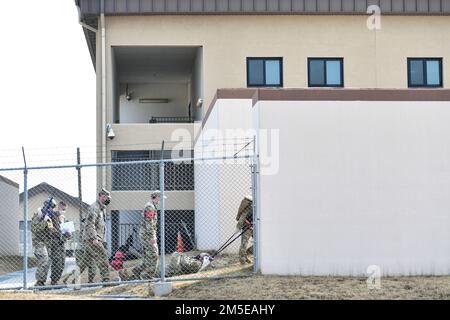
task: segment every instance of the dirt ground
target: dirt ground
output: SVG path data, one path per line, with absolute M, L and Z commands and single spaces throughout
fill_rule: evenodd
M 450 277 L 415 277 L 381 278 L 381 289 L 368 289 L 365 278 L 323 277 L 304 277 L 294 276 L 290 277 L 274 276 L 256 276 L 243 279 L 233 279 L 199 283 L 173 291 L 169 299 L 194 299 L 198 300 L 219 299 L 284 299 L 288 300 L 311 299 L 430 299 L 450 299 Z
M 170 295 L 159 299 L 214 300 L 218 299 L 231 300 L 237 299 L 241 300 L 266 299 L 282 300 L 321 299 L 395 299 L 429 299 L 450 300 L 450 277 L 391 277 L 381 278 L 381 289 L 368 289 L 365 278 L 323 277 L 277 276 L 264 276 L 258 275 L 244 278 L 205 281 L 184 283 L 183 285 L 177 284 Z M 124 295 L 139 298 L 155 298 L 149 295 L 149 285 L 145 284 L 138 285 L 122 285 L 114 287 L 97 289 L 86 291 L 75 291 L 62 294 L 50 293 L 0 293 L 0 299 L 23 299 L 30 300 L 49 299 L 53 300 L 68 299 L 96 299 L 111 295 Z
M 23 269 L 23 257 L 19 256 L 0 256 L 0 275 L 1 275 L 21 270 Z M 28 266 L 31 268 L 36 266 L 36 259 L 34 258 L 28 258 Z
M 40 300 L 40 299 L 63 300 L 105 299 L 109 296 L 123 296 L 139 298 L 160 299 L 173 299 L 214 300 L 218 299 L 229 300 L 237 299 L 241 300 L 268 299 L 280 300 L 321 299 L 436 299 L 450 300 L 450 277 L 433 277 L 429 276 L 417 277 L 381 277 L 381 289 L 372 289 L 368 288 L 365 277 L 360 278 L 354 277 L 270 276 L 252 275 L 252 265 L 243 267 L 239 263 L 236 255 L 222 255 L 219 259 L 213 260 L 213 268 L 196 274 L 179 277 L 221 277 L 240 276 L 240 278 L 231 278 L 218 280 L 198 281 L 173 281 L 173 293 L 166 297 L 155 298 L 149 284 L 142 284 L 134 285 L 126 284 L 103 288 L 84 289 L 80 291 L 67 290 L 62 291 L 18 292 L 0 292 L 0 300 L 11 299 Z M 136 260 L 125 263 L 127 267 L 134 265 L 140 261 Z M 112 278 L 117 274 L 114 272 Z M 21 265 L 19 260 L 17 265 Z
M 212 263 L 212 271 L 216 270 L 220 270 L 225 267 L 238 264 L 238 259 L 237 255 L 233 254 L 222 254 L 219 259 L 215 259 Z M 137 260 L 124 261 L 123 267 L 127 269 L 131 268 L 141 263 L 141 259 L 135 259 Z M 119 281 L 119 276 L 118 272 L 114 270 L 110 266 L 110 278 L 115 281 Z M 88 283 L 88 272 L 86 269 L 80 276 L 81 283 Z M 191 251 L 184 253 L 190 256 L 195 256 L 201 252 L 199 251 Z M 166 265 L 170 264 L 171 258 L 171 254 L 166 254 Z M 97 271 L 95 281 L 97 282 L 101 281 L 98 270 Z M 58 284 L 62 284 L 61 280 Z M 159 273 L 159 267 L 157 271 Z
M 73 296 L 58 294 L 52 294 L 34 293 L 4 292 L 0 292 L 0 300 L 91 300 L 95 299 L 94 297 L 84 296 Z

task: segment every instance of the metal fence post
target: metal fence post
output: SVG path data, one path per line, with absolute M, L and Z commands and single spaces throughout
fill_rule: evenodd
M 76 168 L 78 175 L 78 188 L 79 206 L 80 221 L 81 223 L 82 215 L 82 190 L 81 167 L 81 162 L 80 149 L 78 146 L 77 151 L 77 164 Z
M 253 155 L 251 159 L 251 171 L 252 197 L 253 227 L 253 255 L 254 259 L 253 268 L 253 273 L 257 273 L 259 269 L 259 254 L 258 256 L 259 248 L 258 246 L 259 244 L 258 238 L 259 234 L 259 216 L 257 210 L 258 209 L 257 204 L 257 181 L 258 171 L 256 149 L 256 137 L 254 137 L 253 142 Z
M 160 170 L 160 189 L 161 193 L 160 200 L 160 226 L 161 250 L 160 257 L 161 255 L 160 262 L 160 276 L 161 282 L 165 282 L 165 209 L 164 204 L 165 206 L 164 195 L 164 171 L 165 165 L 162 159 L 159 166 Z
M 24 201 L 23 199 L 24 207 L 23 217 L 24 221 L 24 242 L 23 255 L 24 253 L 23 262 L 24 266 L 23 281 L 23 289 L 26 290 L 28 286 L 27 285 L 28 262 L 28 252 L 27 248 L 28 240 L 28 189 L 27 185 L 28 175 L 28 169 L 27 167 L 25 155 L 24 148 L 22 147 L 24 162 Z

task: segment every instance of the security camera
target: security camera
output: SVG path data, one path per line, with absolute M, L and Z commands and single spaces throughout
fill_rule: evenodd
M 115 135 L 112 129 L 111 129 L 107 136 L 108 138 L 112 140 L 113 139 L 115 138 Z
M 115 138 L 115 134 L 114 132 L 111 124 L 107 124 L 107 129 L 106 127 L 107 133 L 107 137 L 111 140 Z
M 203 104 L 204 100 L 201 98 L 199 98 L 196 103 L 196 105 L 199 109 Z

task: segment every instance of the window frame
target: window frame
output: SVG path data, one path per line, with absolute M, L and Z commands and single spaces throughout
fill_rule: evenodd
M 308 81 L 308 87 L 316 88 L 321 87 L 339 88 L 343 88 L 344 86 L 344 58 L 342 57 L 308 57 L 307 59 Z M 324 76 L 325 84 L 323 85 L 311 84 L 311 77 L 310 62 L 312 61 L 324 61 Z M 332 84 L 332 85 L 326 83 L 327 79 L 326 74 L 327 76 L 327 61 L 339 61 L 340 63 L 340 84 L 336 85 Z
M 407 57 L 407 80 L 408 88 L 443 88 L 443 57 Z M 427 82 L 427 73 L 428 71 L 426 65 L 426 61 L 439 61 L 439 85 L 429 85 L 425 82 Z M 424 84 L 411 84 L 411 61 L 422 61 L 423 74 Z
M 247 82 L 247 87 L 250 88 L 256 88 L 260 87 L 271 88 L 269 87 L 276 88 L 282 88 L 283 86 L 283 57 L 247 57 L 246 60 Z M 278 61 L 280 64 L 280 84 L 278 85 L 271 85 L 266 84 L 266 61 Z M 249 62 L 252 60 L 263 60 L 263 72 L 264 84 L 250 84 L 250 73 Z

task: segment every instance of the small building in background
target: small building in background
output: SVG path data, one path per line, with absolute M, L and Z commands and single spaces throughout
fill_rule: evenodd
M 19 211 L 19 185 L 3 176 L 0 175 L 0 252 L 0 256 L 8 256 L 19 255 L 19 231 L 17 228 L 17 222 L 15 213 Z

